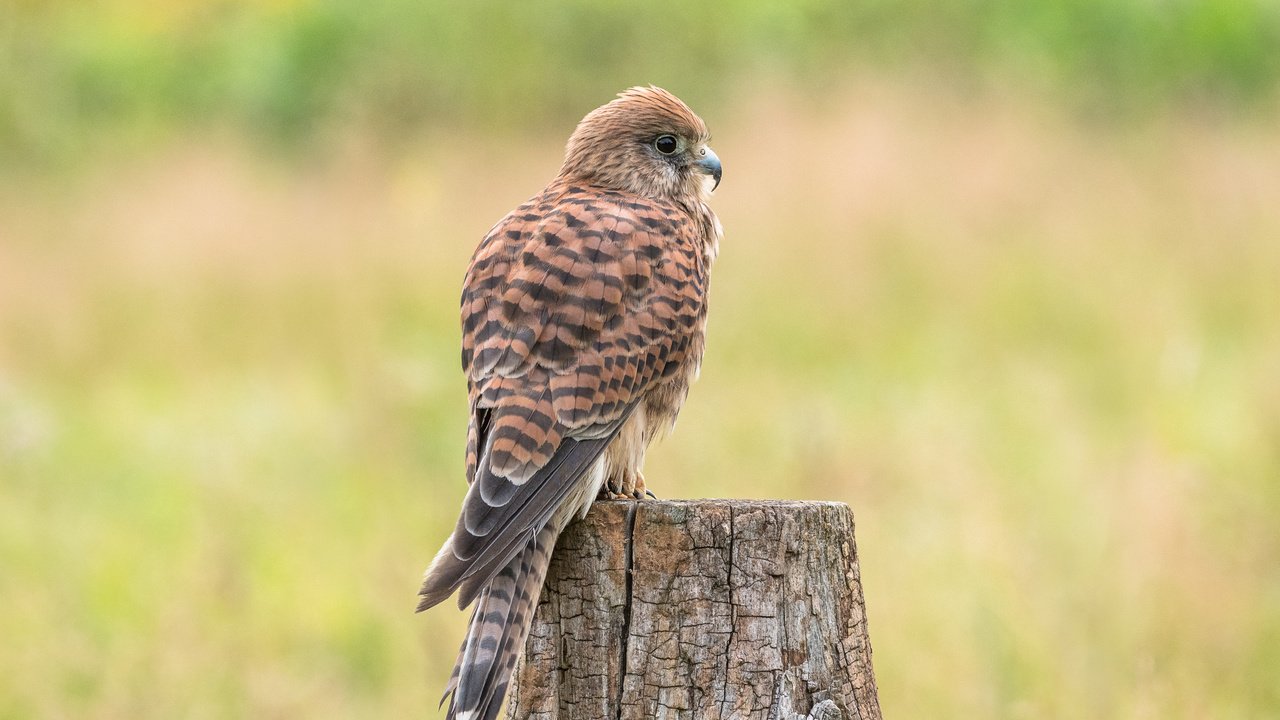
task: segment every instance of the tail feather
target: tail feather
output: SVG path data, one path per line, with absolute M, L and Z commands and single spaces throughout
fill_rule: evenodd
M 470 632 L 462 647 L 459 653 L 459 661 L 456 662 L 437 708 L 443 707 L 446 701 L 449 701 L 448 717 L 453 717 L 454 713 L 454 704 L 451 698 L 459 682 L 460 664 L 461 656 L 465 653 L 466 645 L 470 636 Z M 472 616 L 467 627 L 469 627 L 475 623 L 477 608 L 473 608 Z
M 448 701 L 448 720 L 493 720 L 499 711 L 518 656 L 523 647 L 546 574 L 556 540 L 570 519 L 593 501 L 606 473 L 605 460 L 600 456 L 627 413 L 604 436 L 564 442 L 550 463 L 524 485 L 529 495 L 511 499 L 510 507 L 496 508 L 507 514 L 494 521 L 493 532 L 478 537 L 467 523 L 467 511 L 427 571 L 420 594 L 419 612 L 433 606 L 458 590 L 459 607 L 475 604 L 463 646 L 441 703 Z M 476 493 L 474 482 L 467 501 Z
M 499 712 L 511 675 L 529 629 L 533 612 L 544 582 L 552 550 L 562 524 L 553 520 L 541 529 L 480 592 L 458 659 L 445 694 L 449 702 L 447 717 L 451 720 L 494 720 Z
M 419 611 L 432 607 L 458 591 L 458 604 L 461 609 L 470 605 L 499 569 L 510 564 L 540 528 L 548 526 L 562 528 L 570 515 L 592 499 L 583 495 L 586 484 L 594 483 L 591 496 L 599 486 L 602 454 L 640 401 L 634 399 L 612 423 L 592 430 L 598 434 L 564 439 L 548 463 L 521 484 L 491 474 L 489 466 L 490 441 L 478 465 L 455 530 L 429 567 L 420 590 Z M 491 485 L 503 488 L 499 494 L 486 494 L 485 489 Z M 564 515 L 566 503 L 570 506 L 569 515 Z M 503 505 L 494 504 L 501 497 Z

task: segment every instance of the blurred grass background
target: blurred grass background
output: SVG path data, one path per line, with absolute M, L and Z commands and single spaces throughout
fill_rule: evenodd
M 1280 718 L 1280 144 L 1280 9 L 1262 0 L 975 2 L 529 4 L 324 1 L 95 3 L 8 0 L 0 19 L 0 718 L 432 717 L 466 616 L 447 608 L 411 615 L 419 575 L 451 527 L 461 494 L 465 399 L 458 361 L 457 295 L 465 262 L 484 230 L 553 175 L 572 123 L 627 85 L 654 82 L 681 94 L 710 122 L 727 174 L 714 203 L 728 231 L 716 269 L 707 363 L 674 436 L 651 452 L 648 477 L 659 495 L 838 499 L 854 506 L 882 704 L 892 718 Z

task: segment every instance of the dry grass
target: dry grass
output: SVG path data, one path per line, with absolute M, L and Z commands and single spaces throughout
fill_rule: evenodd
M 1275 671 L 1280 665 L 1280 303 L 1280 131 L 1182 118 L 1123 130 L 1087 126 L 1007 98 L 956 100 L 934 88 L 862 85 L 819 104 L 775 94 L 710 118 L 727 175 L 716 203 L 728 231 L 715 277 L 709 357 L 676 434 L 651 455 L 649 478 L 661 496 L 830 497 L 855 507 L 882 702 L 893 717 L 1267 717 L 1280 711 Z M 418 574 L 448 530 L 460 495 L 464 401 L 457 363 L 456 301 L 461 272 L 479 234 L 555 170 L 561 139 L 468 138 L 389 158 L 343 140 L 331 158 L 285 167 L 260 160 L 233 139 L 202 139 L 62 182 L 37 179 L 0 188 L 0 703 L 0 718 L 407 717 L 428 713 L 446 676 L 464 616 L 447 608 L 411 615 Z

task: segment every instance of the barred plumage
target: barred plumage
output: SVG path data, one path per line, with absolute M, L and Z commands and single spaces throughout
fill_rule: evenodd
M 644 497 L 641 467 L 647 445 L 674 422 L 703 353 L 708 275 L 720 234 L 719 223 L 706 204 L 708 175 L 718 184 L 721 170 L 702 120 L 669 92 L 635 87 L 585 117 L 571 138 L 559 176 L 545 189 L 499 222 L 480 243 L 467 273 L 462 296 L 462 364 L 467 377 L 471 407 L 466 460 L 469 489 L 455 530 L 426 573 L 419 610 L 434 606 L 456 591 L 460 608 L 476 602 L 468 632 L 446 692 L 450 718 L 495 718 L 526 634 L 556 539 L 573 515 L 585 512 L 604 485 L 613 493 Z

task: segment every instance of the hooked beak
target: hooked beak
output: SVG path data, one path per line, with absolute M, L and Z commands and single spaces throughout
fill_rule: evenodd
M 712 190 L 714 191 L 720 182 L 722 173 L 722 168 L 721 163 L 717 155 L 708 147 L 704 147 L 699 150 L 699 158 L 696 164 L 701 171 L 713 177 L 714 183 Z

